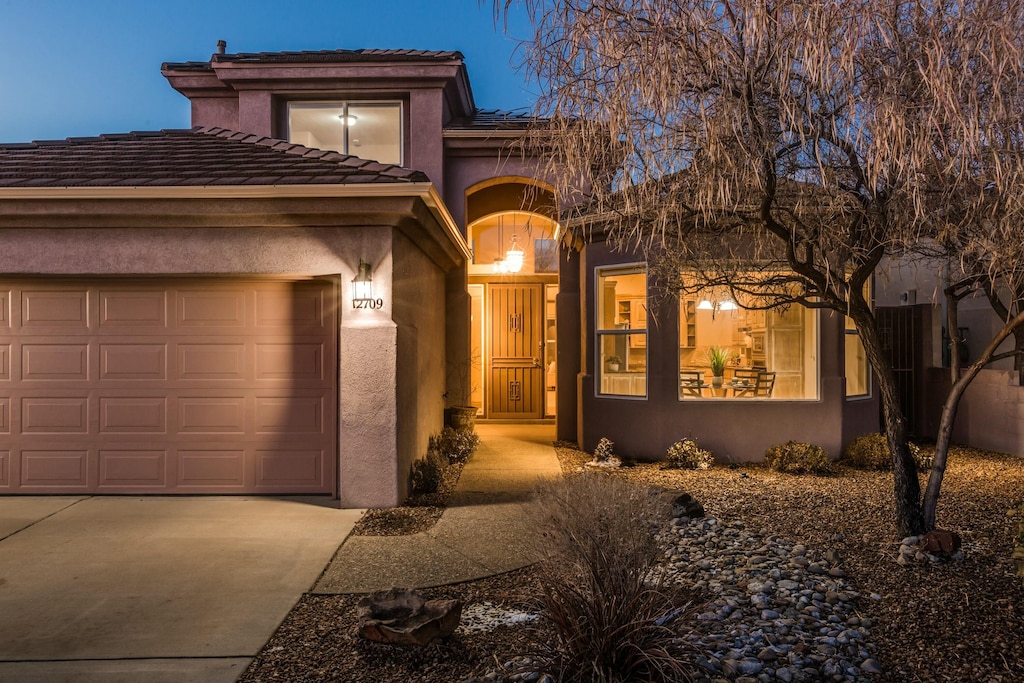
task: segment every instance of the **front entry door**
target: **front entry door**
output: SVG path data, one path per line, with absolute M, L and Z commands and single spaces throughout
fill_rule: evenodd
M 490 284 L 488 288 L 489 328 L 489 371 L 487 416 L 493 418 L 543 418 L 543 392 L 544 384 L 542 322 L 543 307 L 542 284 Z

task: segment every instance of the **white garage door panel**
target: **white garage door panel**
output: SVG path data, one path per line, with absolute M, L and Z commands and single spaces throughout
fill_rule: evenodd
M 296 281 L 213 279 L 64 280 L 56 279 L 0 282 L 0 493 L 335 493 L 337 328 L 334 284 L 325 280 Z

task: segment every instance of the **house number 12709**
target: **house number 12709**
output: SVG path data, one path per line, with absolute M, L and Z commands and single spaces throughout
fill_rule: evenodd
M 353 301 L 353 307 L 356 309 L 381 309 L 383 306 L 383 298 L 377 298 L 375 299 L 357 299 Z

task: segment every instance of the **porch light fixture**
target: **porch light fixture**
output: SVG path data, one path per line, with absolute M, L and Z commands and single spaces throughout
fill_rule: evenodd
M 366 263 L 361 260 L 359 264 L 357 275 L 352 281 L 352 307 L 355 309 L 378 309 L 383 307 L 383 299 L 373 297 L 373 289 L 370 264 Z
M 519 247 L 516 234 L 513 233 L 510 246 L 505 255 L 505 262 L 510 273 L 518 273 L 522 269 L 524 260 L 524 251 Z
M 517 273 L 521 271 L 524 263 L 524 250 L 518 245 L 517 234 L 513 232 L 509 249 L 505 251 L 503 258 L 496 258 L 493 263 L 494 273 L 501 274 Z M 504 243 L 503 218 L 500 214 L 498 217 L 498 244 L 500 250 Z

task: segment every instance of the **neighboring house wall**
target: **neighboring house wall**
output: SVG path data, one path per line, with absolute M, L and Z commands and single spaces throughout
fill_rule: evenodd
M 876 302 L 878 306 L 916 305 L 927 318 L 918 351 L 925 368 L 920 394 L 916 397 L 922 417 L 921 436 L 931 439 L 936 436 L 943 404 L 949 393 L 951 382 L 948 364 L 948 343 L 944 335 L 946 324 L 946 304 L 943 292 L 945 268 L 941 263 L 918 262 L 885 265 L 876 281 Z M 961 399 L 953 432 L 953 442 L 1017 455 L 1024 456 L 1024 387 L 1019 387 L 1011 358 L 989 364 L 973 381 Z M 975 360 L 1003 325 L 981 294 L 961 300 L 958 311 L 958 326 L 965 330 L 966 353 L 964 360 L 969 363 Z M 1012 337 L 1000 345 L 999 352 L 1012 351 Z
M 982 370 L 967 389 L 959 406 L 952 436 L 953 442 L 1024 457 L 1024 388 L 1017 383 L 1016 372 L 1003 370 Z M 931 368 L 928 374 L 927 408 L 930 421 L 930 435 L 937 431 L 943 401 L 949 392 L 950 384 L 949 370 L 945 368 Z

